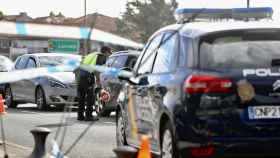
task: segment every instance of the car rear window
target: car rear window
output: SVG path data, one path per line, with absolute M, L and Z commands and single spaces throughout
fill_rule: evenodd
M 116 58 L 117 57 L 109 57 L 109 58 L 106 62 L 106 66 L 111 67 L 111 66 Z
M 200 42 L 199 52 L 200 56 L 200 67 L 209 69 L 230 68 L 242 69 L 243 68 L 259 68 L 272 67 L 272 60 L 280 60 L 280 30 L 249 30 L 247 31 L 237 31 L 221 33 L 213 34 L 203 37 Z
M 127 60 L 128 56 L 124 55 L 119 55 L 121 56 L 118 56 L 116 60 L 114 62 L 112 66 L 113 67 L 117 68 L 121 68 L 124 67 Z

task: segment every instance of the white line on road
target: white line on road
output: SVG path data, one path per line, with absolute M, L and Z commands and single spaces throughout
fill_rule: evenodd
M 14 143 L 10 142 L 6 142 L 7 145 L 21 149 L 26 150 L 30 150 L 31 152 L 32 148 L 27 147 Z M 1 140 L 0 142 L 1 146 L 3 143 Z
M 25 113 L 36 114 L 40 114 L 40 112 L 35 112 L 23 110 L 19 112 Z

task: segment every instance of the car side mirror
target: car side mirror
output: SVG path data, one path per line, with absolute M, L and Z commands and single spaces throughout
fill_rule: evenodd
M 124 67 L 119 70 L 126 71 L 133 72 L 133 69 L 129 67 Z
M 130 78 L 129 77 L 119 76 L 118 75 L 118 79 L 122 81 L 126 81 L 129 82 Z
M 129 82 L 131 84 L 135 84 L 133 85 L 138 84 L 130 79 L 135 77 L 135 74 L 132 69 L 128 67 L 125 67 L 120 69 L 121 72 L 119 76 L 118 77 L 119 80 Z

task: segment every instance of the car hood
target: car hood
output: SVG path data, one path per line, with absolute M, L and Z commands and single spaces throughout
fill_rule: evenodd
M 71 83 L 75 82 L 75 74 L 72 72 L 57 72 L 55 73 L 49 74 L 48 77 L 55 79 L 63 83 Z

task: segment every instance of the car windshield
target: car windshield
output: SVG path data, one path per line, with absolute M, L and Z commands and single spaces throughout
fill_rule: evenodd
M 234 68 L 238 69 L 249 68 L 267 68 L 272 67 L 273 60 L 280 60 L 280 36 L 279 31 L 260 31 L 262 32 L 255 31 L 250 32 L 235 32 L 231 33 L 210 35 L 203 38 L 200 45 L 200 66 L 203 68 L 210 68 L 214 69 L 223 68 Z
M 80 56 L 41 56 L 39 57 L 40 67 L 56 66 L 65 65 L 66 65 L 74 61 L 75 62 L 80 62 L 81 58 Z

